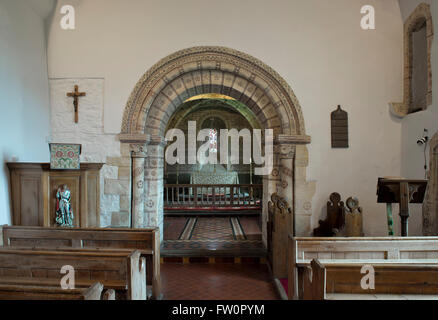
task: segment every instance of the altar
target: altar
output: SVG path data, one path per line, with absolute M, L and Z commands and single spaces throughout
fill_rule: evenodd
M 202 166 L 200 170 L 192 173 L 191 178 L 191 184 L 239 184 L 238 173 L 233 171 L 229 171 L 223 166 L 219 164 L 217 165 L 207 164 Z
M 66 186 L 70 191 L 71 207 L 74 214 L 74 219 L 73 223 L 75 227 L 99 227 L 100 223 L 100 173 L 103 163 L 80 163 L 80 169 L 64 170 L 52 170 L 49 163 L 18 163 L 12 162 L 7 164 L 10 174 L 12 209 L 12 224 L 24 226 L 41 226 L 50 227 L 55 226 L 55 221 L 57 201 L 56 197 L 58 189 Z

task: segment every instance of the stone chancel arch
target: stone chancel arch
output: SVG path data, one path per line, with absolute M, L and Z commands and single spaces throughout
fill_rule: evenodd
M 135 150 L 140 145 L 147 149 L 144 157 L 133 152 L 133 174 L 132 181 L 143 180 L 134 174 L 143 171 L 137 168 L 144 167 L 144 183 L 140 188 L 133 184 L 132 207 L 132 226 L 137 227 L 152 225 L 162 226 L 163 152 L 165 131 L 168 123 L 175 111 L 189 98 L 203 94 L 219 94 L 231 97 L 245 104 L 255 116 L 264 129 L 274 129 L 275 145 L 274 171 L 270 176 L 264 177 L 265 208 L 269 198 L 269 194 L 278 191 L 293 204 L 296 215 L 302 215 L 297 220 L 297 234 L 308 234 L 310 230 L 311 200 L 315 188 L 314 183 L 307 183 L 305 170 L 308 160 L 306 144 L 310 142 L 310 137 L 306 135 L 305 127 L 300 105 L 291 88 L 281 76 L 262 62 L 244 53 L 224 47 L 195 47 L 179 51 L 161 60 L 145 73 L 135 87 L 125 108 L 120 137 L 121 143 L 130 143 Z
M 285 81 L 273 70 L 262 62 L 248 55 L 235 50 L 221 47 L 196 47 L 179 51 L 165 58 L 152 67 L 138 82 L 128 101 L 123 118 L 122 133 L 141 133 L 148 132 L 152 135 L 162 133 L 163 127 L 177 107 L 190 97 L 205 93 L 217 93 L 230 96 L 247 105 L 255 114 L 264 119 L 261 123 L 277 131 L 278 134 L 296 135 L 308 142 L 309 138 L 305 136 L 305 128 L 301 108 L 292 90 Z

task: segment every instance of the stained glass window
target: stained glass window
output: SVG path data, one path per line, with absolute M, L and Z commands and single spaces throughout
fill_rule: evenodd
M 213 153 L 217 153 L 218 152 L 217 147 L 217 130 L 215 129 L 210 129 L 209 134 L 209 152 Z

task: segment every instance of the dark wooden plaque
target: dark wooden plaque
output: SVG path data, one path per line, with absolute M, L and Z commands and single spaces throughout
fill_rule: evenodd
M 331 113 L 331 128 L 332 148 L 349 148 L 348 129 L 348 114 L 346 111 L 342 110 L 339 104 L 337 109 Z

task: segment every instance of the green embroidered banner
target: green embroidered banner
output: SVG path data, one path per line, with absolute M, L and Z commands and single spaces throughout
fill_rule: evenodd
M 50 168 L 57 170 L 69 170 L 76 169 L 76 170 L 80 169 L 80 164 L 81 144 L 64 144 L 52 143 L 49 144 L 50 148 Z

